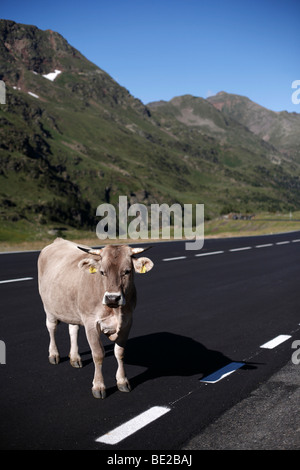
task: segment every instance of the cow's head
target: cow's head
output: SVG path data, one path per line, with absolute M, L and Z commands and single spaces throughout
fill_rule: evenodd
M 81 260 L 78 265 L 80 269 L 85 269 L 90 275 L 96 275 L 100 277 L 104 293 L 102 301 L 103 304 L 113 308 L 125 305 L 127 294 L 133 286 L 133 272 L 142 273 L 146 273 L 152 269 L 153 263 L 150 259 L 145 257 L 136 258 L 134 257 L 149 248 L 134 248 L 124 245 L 109 245 L 101 249 L 83 248 L 78 246 L 78 248 L 93 256 Z

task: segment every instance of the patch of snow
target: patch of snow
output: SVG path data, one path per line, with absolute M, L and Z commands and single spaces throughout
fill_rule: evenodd
M 54 81 L 55 79 L 61 72 L 60 70 L 56 70 L 53 72 L 42 76 L 45 78 L 46 78 L 51 81 Z
M 29 91 L 28 94 L 36 98 L 39 98 L 39 96 Z

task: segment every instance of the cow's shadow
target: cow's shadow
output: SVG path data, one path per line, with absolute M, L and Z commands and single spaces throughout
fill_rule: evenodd
M 134 388 L 145 382 L 159 377 L 172 376 L 182 376 L 184 377 L 197 375 L 199 379 L 203 378 L 232 362 L 233 360 L 218 351 L 207 349 L 205 346 L 191 338 L 184 336 L 168 332 L 161 332 L 133 338 L 128 340 L 125 352 L 125 364 L 146 368 L 146 370 L 130 379 L 131 386 Z M 107 356 L 112 352 L 111 345 L 105 347 Z M 254 368 L 249 364 L 245 364 L 244 368 Z

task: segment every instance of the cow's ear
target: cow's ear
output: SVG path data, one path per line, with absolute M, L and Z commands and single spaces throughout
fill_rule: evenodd
M 149 258 L 145 257 L 142 257 L 138 258 L 132 258 L 133 263 L 135 271 L 135 272 L 140 273 L 145 273 L 149 271 L 153 268 L 154 264 Z
M 78 267 L 87 271 L 92 274 L 93 274 L 97 272 L 99 268 L 99 262 L 91 258 L 85 258 L 78 263 Z

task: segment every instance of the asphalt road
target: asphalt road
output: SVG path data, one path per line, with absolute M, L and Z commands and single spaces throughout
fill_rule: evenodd
M 45 317 L 37 288 L 37 252 L 0 254 L 0 339 L 5 343 L 6 355 L 5 363 L 0 365 L 0 449 L 127 450 L 176 450 L 184 448 L 185 444 L 238 403 L 245 399 L 259 386 L 291 360 L 293 342 L 300 339 L 299 313 L 300 303 L 300 232 L 259 237 L 206 240 L 203 248 L 200 252 L 186 251 L 184 242 L 156 243 L 147 254 L 155 263 L 153 270 L 146 275 L 136 275 L 138 302 L 134 315 L 134 321 L 126 351 L 126 370 L 133 389 L 131 393 L 120 393 L 115 386 L 116 363 L 109 340 L 104 339 L 106 356 L 103 368 L 108 397 L 104 400 L 92 398 L 93 363 L 83 328 L 79 332 L 79 347 L 83 362 L 83 369 L 74 369 L 68 364 L 69 342 L 67 326 L 60 323 L 57 338 L 61 361 L 56 367 L 48 362 L 48 334 L 45 324 Z M 271 343 L 270 349 L 260 347 L 279 337 L 280 344 Z

